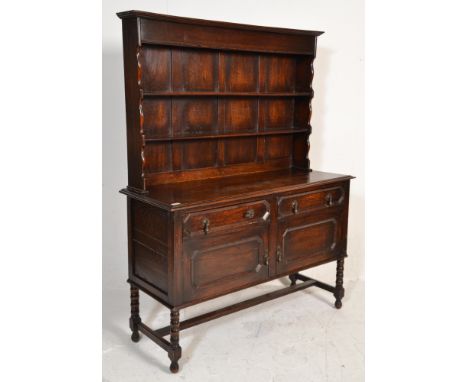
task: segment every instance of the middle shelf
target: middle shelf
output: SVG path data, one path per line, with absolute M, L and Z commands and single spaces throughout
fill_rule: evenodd
M 180 97 L 203 96 L 230 97 L 313 97 L 313 91 L 301 92 L 221 92 L 217 91 L 213 92 L 207 91 L 147 91 L 146 90 L 142 92 L 143 97 Z
M 153 142 L 176 141 L 192 140 L 201 139 L 213 139 L 230 138 L 245 137 L 256 136 L 279 135 L 291 134 L 304 133 L 310 133 L 312 129 L 308 128 L 281 129 L 264 131 L 246 132 L 211 134 L 183 135 L 168 137 L 159 137 L 145 138 L 145 142 L 149 143 Z

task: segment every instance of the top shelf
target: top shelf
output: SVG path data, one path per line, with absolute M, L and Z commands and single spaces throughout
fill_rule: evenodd
M 176 96 L 208 96 L 231 97 L 293 97 L 312 97 L 314 92 L 283 92 L 279 93 L 253 92 L 209 92 L 199 91 L 169 92 L 161 92 L 143 91 L 143 97 L 158 97 L 165 96 L 169 97 Z

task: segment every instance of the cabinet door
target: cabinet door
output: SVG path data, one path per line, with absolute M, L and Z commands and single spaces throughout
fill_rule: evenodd
M 184 301 L 188 302 L 195 299 L 211 298 L 252 285 L 256 284 L 268 279 L 269 273 L 268 230 L 269 224 L 265 222 L 260 224 L 254 224 L 227 230 L 211 232 L 202 235 L 186 236 L 183 243 L 183 281 Z
M 277 273 L 293 272 L 325 262 L 336 258 L 344 246 L 343 223 L 343 209 L 288 218 L 280 220 L 278 226 L 278 233 L 276 253 L 277 267 Z

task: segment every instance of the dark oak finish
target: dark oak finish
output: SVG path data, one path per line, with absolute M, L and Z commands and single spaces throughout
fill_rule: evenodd
M 179 369 L 178 361 L 181 357 L 182 350 L 179 344 L 179 309 L 172 308 L 170 316 L 170 343 L 171 345 L 169 350 L 168 355 L 171 361 L 170 368 L 171 372 L 176 373 Z
M 335 306 L 339 310 L 342 306 L 342 301 L 341 301 L 344 296 L 343 280 L 344 266 L 344 259 L 339 259 L 337 262 L 336 281 L 336 285 L 334 293 L 335 299 L 336 297 Z
M 141 319 L 139 315 L 139 293 L 138 288 L 131 284 L 131 308 L 130 327 L 132 334 L 131 338 L 133 342 L 139 342 L 140 336 L 138 330 L 138 326 L 141 322 Z
M 177 373 L 182 352 L 179 342 L 180 330 L 313 286 L 329 291 L 334 295 L 336 308 L 341 308 L 344 295 L 343 272 L 346 250 L 350 176 L 309 170 L 309 146 L 313 69 L 318 32 L 255 26 L 176 17 L 136 11 L 118 13 L 123 25 L 125 86 L 127 126 L 128 187 L 120 191 L 128 197 L 129 280 L 131 287 L 131 339 L 137 343 L 141 332 L 169 353 L 171 371 Z M 287 275 L 292 286 L 180 322 L 180 309 Z M 139 315 L 139 289 L 171 309 L 170 325 L 154 331 L 143 323 Z M 300 274 L 300 270 L 337 261 L 336 285 L 332 286 Z

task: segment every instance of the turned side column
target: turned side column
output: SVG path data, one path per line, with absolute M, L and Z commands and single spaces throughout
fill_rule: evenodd
M 340 258 L 337 262 L 336 275 L 336 283 L 334 295 L 336 299 L 335 303 L 335 307 L 339 310 L 342 306 L 342 301 L 341 301 L 344 296 L 345 291 L 343 287 L 344 264 L 344 258 Z
M 179 333 L 180 329 L 179 314 L 179 309 L 172 308 L 170 315 L 170 336 L 171 350 L 167 353 L 171 361 L 170 367 L 171 373 L 177 373 L 179 369 L 178 361 L 181 357 L 181 348 L 179 345 Z
M 135 286 L 131 284 L 130 288 L 131 308 L 131 314 L 129 322 L 130 322 L 130 328 L 132 332 L 131 338 L 133 342 L 139 342 L 140 336 L 137 325 L 141 323 L 141 319 L 139 313 L 139 290 Z

